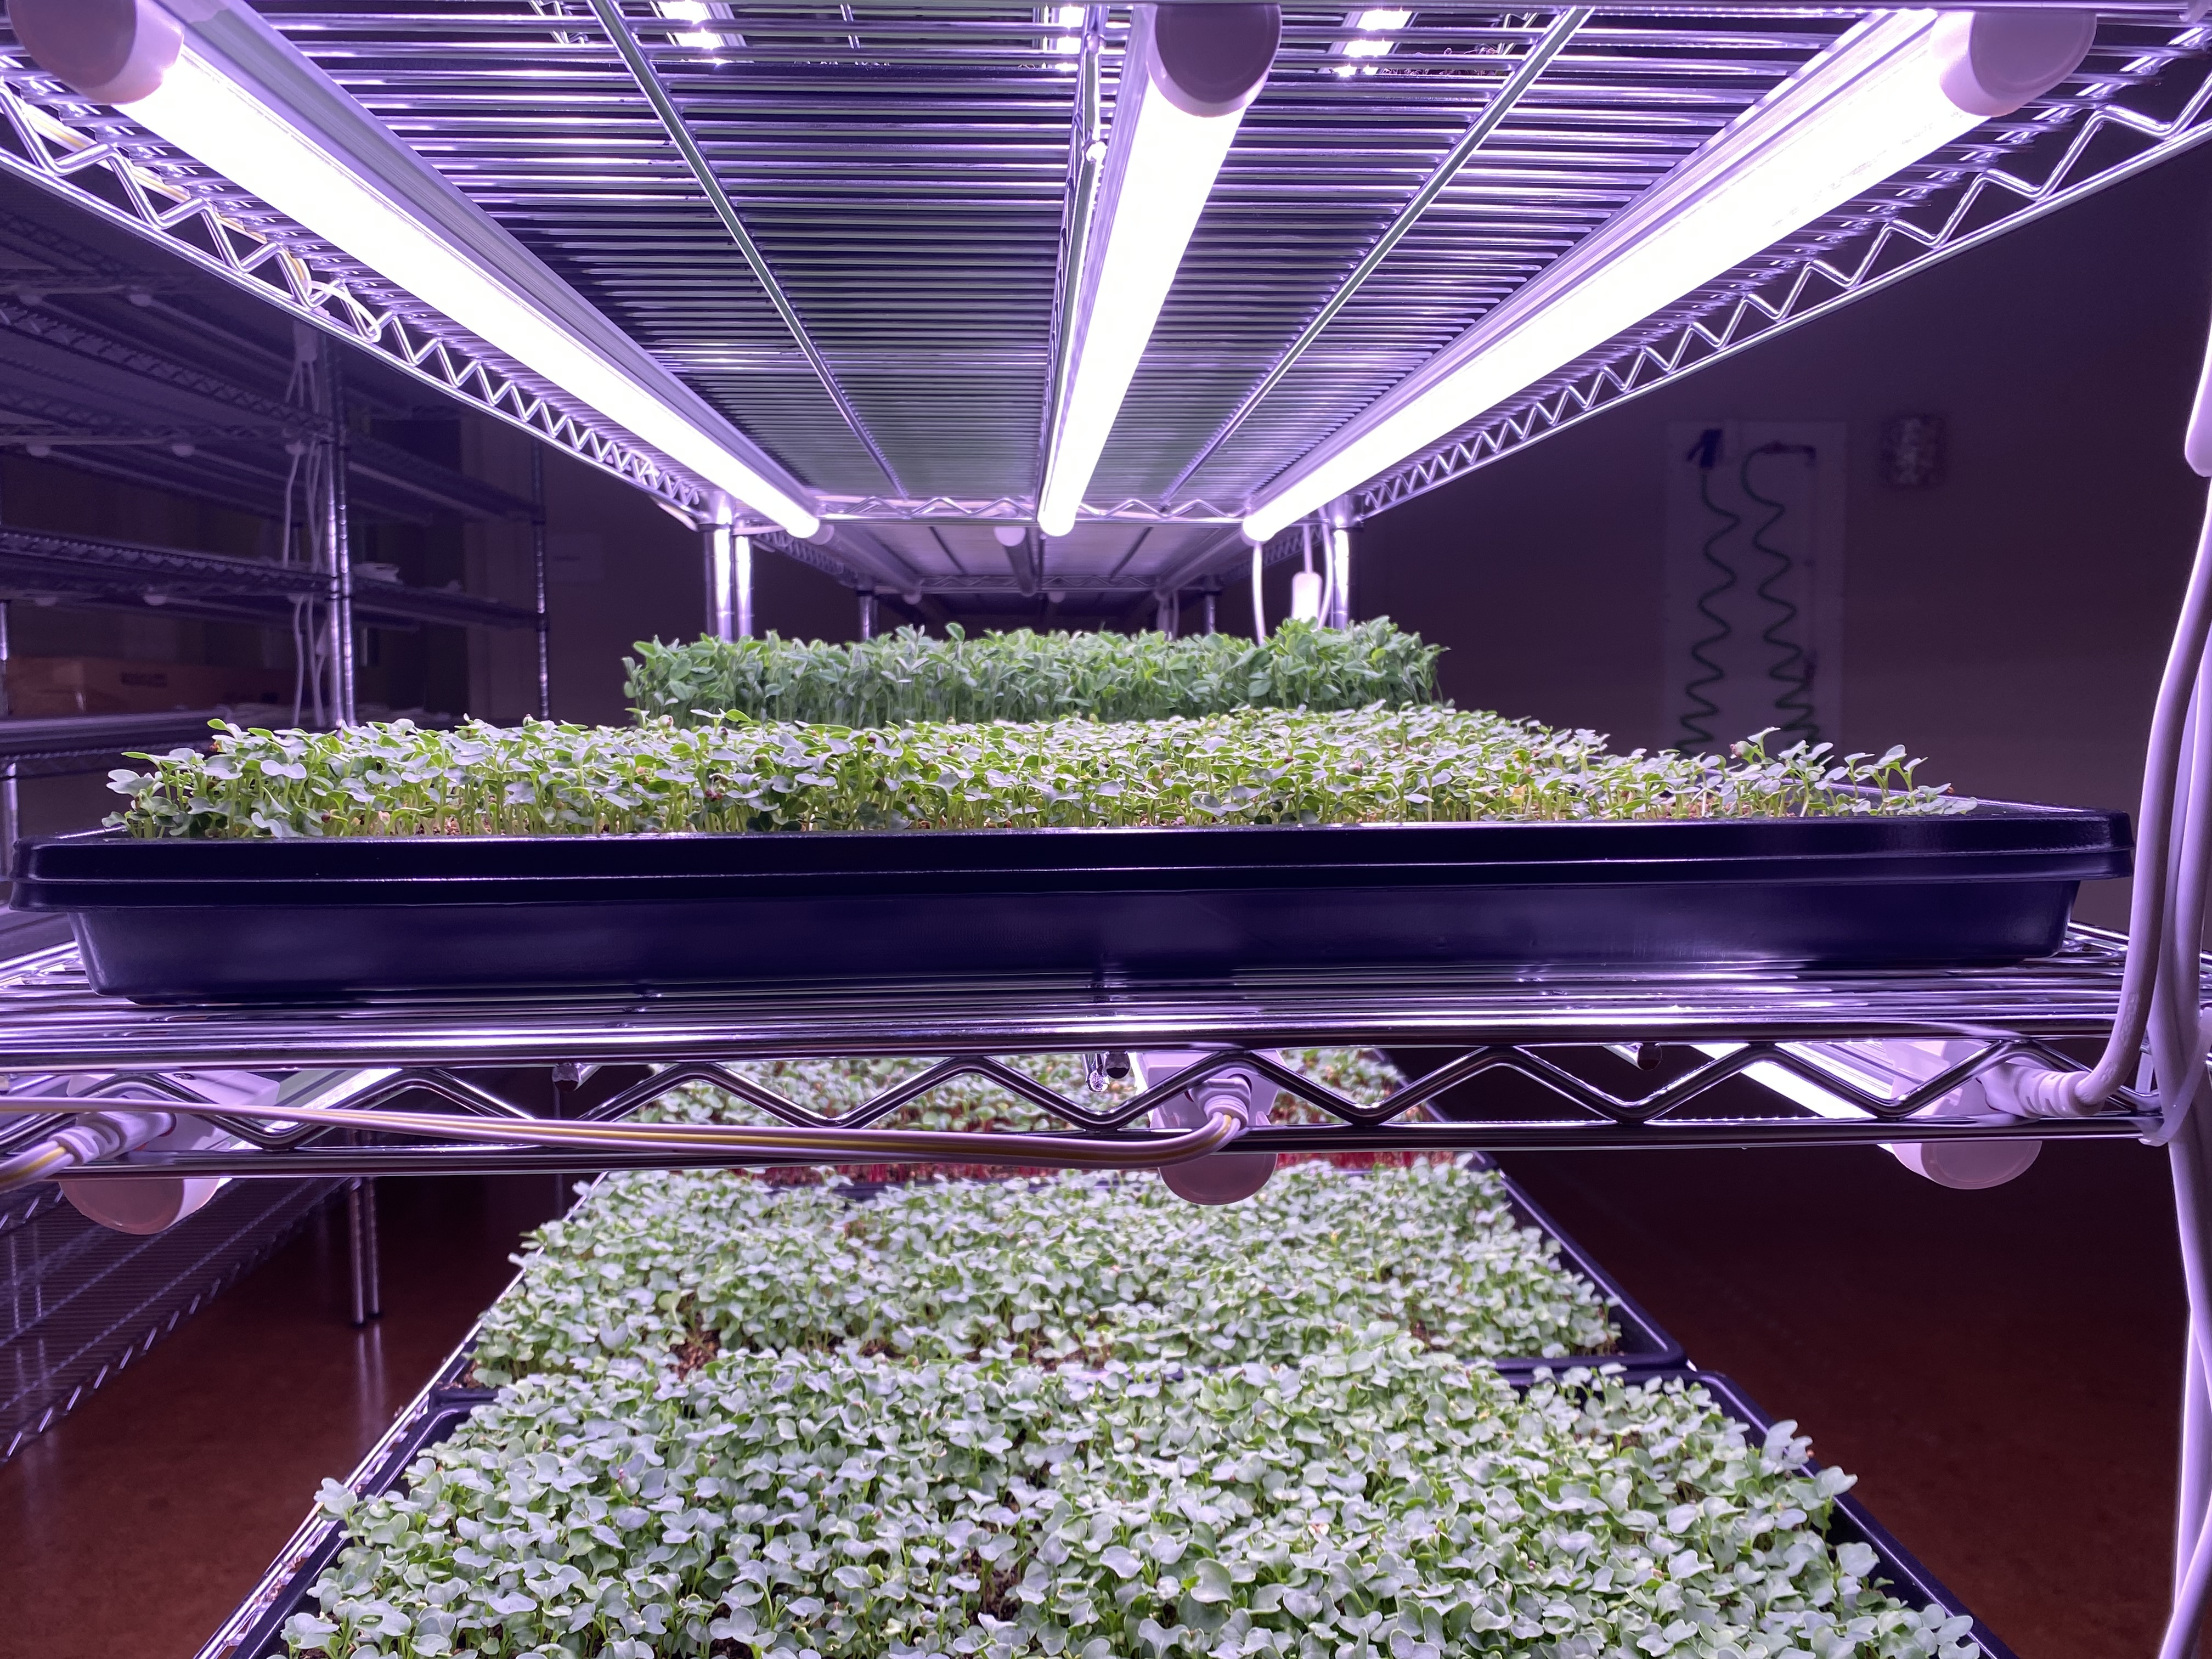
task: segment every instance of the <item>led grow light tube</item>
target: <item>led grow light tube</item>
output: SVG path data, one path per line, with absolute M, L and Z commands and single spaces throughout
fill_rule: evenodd
M 814 538 L 823 526 L 804 489 L 243 3 L 198 0 L 184 21 L 150 0 L 13 0 L 9 21 L 35 60 L 86 96 L 107 103 L 335 246 L 711 485 L 742 500 L 797 538 Z
M 1915 9 L 1864 21 L 1617 216 L 1564 255 L 1257 500 L 1243 522 L 1248 536 L 1262 540 L 1463 426 L 1990 118 L 2011 112 L 2077 68 L 2094 34 L 2094 15 L 2083 12 L 1938 13 Z
M 1330 51 L 1348 59 L 1375 59 L 1389 55 L 1394 44 L 1387 36 L 1409 24 L 1414 14 L 1408 9 L 1367 9 L 1353 14 L 1346 20 L 1348 26 L 1359 32 L 1353 37 L 1334 42 Z M 1334 72 L 1340 77 L 1376 74 L 1376 66 L 1370 63 L 1346 62 L 1337 66 Z
M 1117 91 L 1099 196 L 1074 288 L 1075 314 L 1065 388 L 1052 424 L 1037 510 L 1037 526 L 1049 537 L 1069 533 L 1193 234 L 1248 106 L 1266 78 L 1280 33 L 1279 9 L 1269 4 L 1182 3 L 1137 6 Z

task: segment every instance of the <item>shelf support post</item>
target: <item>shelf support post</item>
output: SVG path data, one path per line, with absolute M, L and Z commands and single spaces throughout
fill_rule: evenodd
M 1322 620 L 1323 626 L 1341 630 L 1352 625 L 1350 599 L 1351 570 L 1350 529 L 1352 505 L 1350 497 L 1340 497 L 1329 506 L 1324 556 L 1328 609 Z
M 331 716 L 333 726 L 351 726 L 356 720 L 355 641 L 352 563 L 350 559 L 347 432 L 343 366 L 337 350 L 326 349 L 321 352 L 328 435 L 328 473 L 325 530 L 331 578 L 329 621 Z
M 11 757 L 0 765 L 0 871 L 12 860 L 13 844 L 21 832 L 18 788 L 18 764 Z M 14 714 L 7 684 L 11 654 L 9 602 L 0 599 L 0 717 Z
M 754 633 L 752 543 L 750 536 L 737 534 L 732 538 L 736 608 L 735 623 L 737 638 L 751 638 Z
M 708 589 L 708 630 L 714 637 L 726 641 L 751 636 L 751 551 L 750 538 L 737 533 L 733 523 L 735 504 L 724 498 L 717 502 L 714 517 L 706 533 Z
M 550 721 L 548 535 L 544 505 L 544 446 L 533 441 L 530 447 L 532 520 L 531 527 L 537 714 L 540 720 Z
M 375 1211 L 375 1182 L 373 1177 L 357 1178 L 348 1184 L 346 1198 L 350 1322 L 358 1328 L 381 1315 L 380 1263 Z

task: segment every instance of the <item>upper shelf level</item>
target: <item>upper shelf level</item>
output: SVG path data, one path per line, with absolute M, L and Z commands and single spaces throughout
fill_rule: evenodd
M 1018 580 L 978 525 L 1030 526 L 1073 360 L 1093 337 L 1083 249 L 1110 229 L 1112 196 L 1097 169 L 1111 148 L 1133 33 L 1127 9 L 939 3 L 743 7 L 643 0 L 453 5 L 404 0 L 336 9 L 306 0 L 266 0 L 258 10 L 392 139 L 536 259 L 576 308 L 536 308 L 569 338 L 630 349 L 778 478 L 830 527 L 880 520 L 901 526 L 842 546 L 852 574 L 946 592 Z M 1757 121 L 1805 102 L 1898 15 L 1858 8 L 1652 0 L 1628 9 L 1285 7 L 1272 68 L 1238 126 L 1107 441 L 1074 532 L 1036 550 L 1035 586 L 1199 585 L 1232 567 L 1283 481 L 1482 343 L 1480 331 L 1613 237 L 1645 235 Z M 1456 430 L 1358 462 L 1348 514 L 1376 512 L 1626 394 L 2109 181 L 2204 136 L 2208 29 L 2170 6 L 2107 6 L 2080 67 L 2002 116 L 1963 118 L 1921 157 L 1686 291 L 1650 289 L 1595 347 L 1520 377 Z M 342 248 L 18 54 L 5 69 L 6 168 L 67 195 L 707 516 L 715 482 L 654 441 L 634 403 L 520 360 Z
M 331 575 L 299 565 L 0 526 L 0 598 L 66 599 L 70 604 L 143 611 L 150 605 L 173 614 L 281 623 L 290 616 L 295 599 L 326 599 L 332 586 Z M 371 625 L 406 626 L 422 623 L 507 629 L 534 628 L 538 619 L 534 611 L 461 591 L 411 586 L 355 572 L 353 609 L 357 621 Z

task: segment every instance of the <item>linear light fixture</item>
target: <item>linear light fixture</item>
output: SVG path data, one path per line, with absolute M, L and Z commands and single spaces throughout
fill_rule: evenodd
M 720 0 L 653 0 L 653 9 L 659 17 L 696 26 L 671 33 L 675 44 L 705 51 L 710 55 L 726 47 L 742 47 L 746 44 L 742 34 L 722 32 L 702 26 L 732 17 L 732 7 Z
M 1280 12 L 1276 5 L 1183 2 L 1136 7 L 1115 100 L 1098 200 L 1073 287 L 1075 315 L 1063 392 L 1051 424 L 1037 511 L 1037 525 L 1048 536 L 1068 534 L 1245 109 L 1263 84 L 1280 37 Z
M 1421 450 L 1990 118 L 2015 110 L 2077 69 L 2094 35 L 2094 14 L 2068 11 L 1976 13 L 1912 10 L 1869 19 L 1494 310 L 1445 350 L 1267 489 L 1243 521 L 1247 535 L 1261 540 Z
M 1048 52 L 1060 61 L 1054 67 L 1072 72 L 1076 67 L 1074 59 L 1081 54 L 1086 8 L 1080 4 L 1051 4 L 1040 9 L 1040 21 L 1056 27 L 1063 32 L 1046 37 L 1044 44 Z
M 757 448 L 244 4 L 196 3 L 184 21 L 150 0 L 11 0 L 9 19 L 33 58 L 86 97 L 114 105 L 142 125 L 344 252 L 702 479 L 746 503 L 797 538 L 816 539 L 824 526 L 805 488 Z
M 1331 52 L 1349 59 L 1376 59 L 1389 55 L 1395 44 L 1388 36 L 1408 26 L 1414 15 L 1410 9 L 1390 8 L 1362 9 L 1346 17 L 1346 25 L 1358 32 L 1352 37 L 1333 43 Z M 1345 62 L 1335 68 L 1334 73 L 1341 78 L 1360 74 L 1373 75 L 1376 67 L 1371 63 Z

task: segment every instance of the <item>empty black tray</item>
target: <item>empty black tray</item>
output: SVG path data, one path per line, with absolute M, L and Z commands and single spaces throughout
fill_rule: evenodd
M 1086 974 L 1131 982 L 1221 979 L 1246 970 L 1382 966 L 1750 963 L 1832 966 L 1968 965 L 2019 960 L 2057 949 L 2079 881 L 2128 874 L 2130 836 L 2124 814 L 1987 802 L 1946 817 L 655 836 L 137 841 L 112 831 L 26 842 L 15 849 L 15 907 L 71 913 L 91 981 L 101 991 L 151 1001 L 324 997 L 386 990 L 670 987 L 767 980 L 831 981 L 946 975 Z

